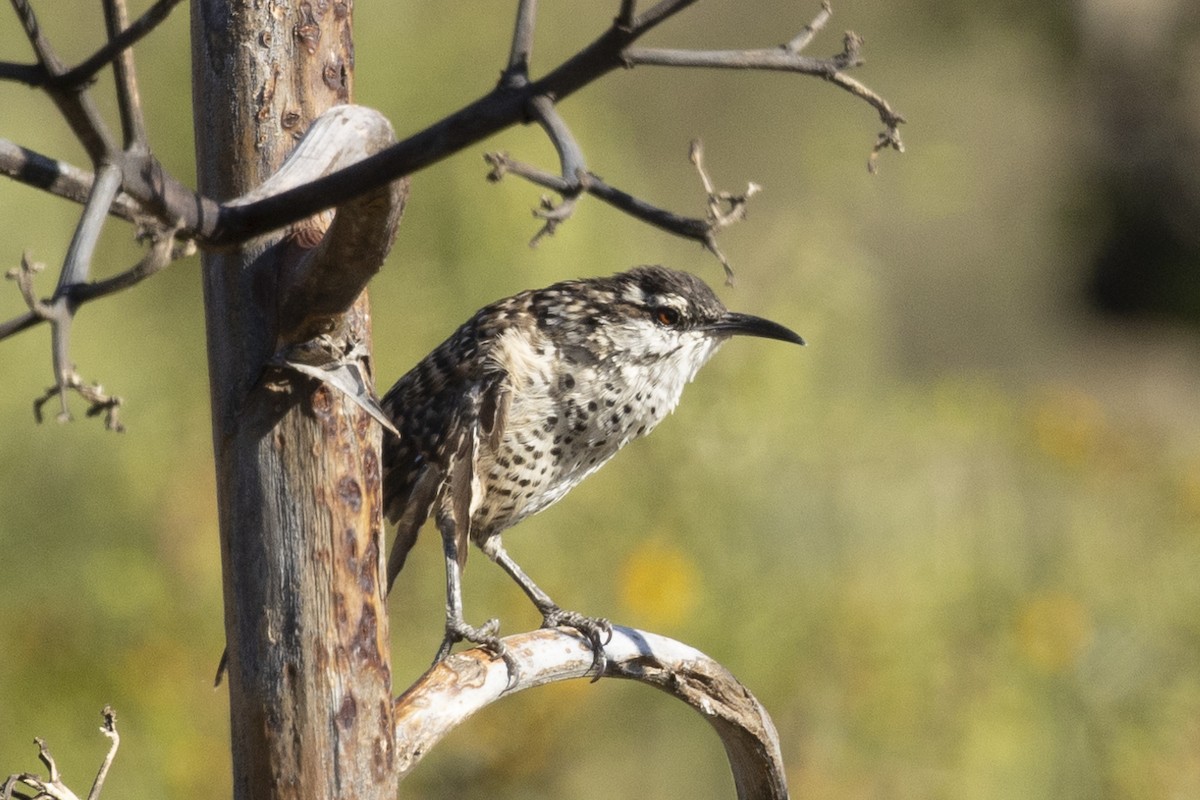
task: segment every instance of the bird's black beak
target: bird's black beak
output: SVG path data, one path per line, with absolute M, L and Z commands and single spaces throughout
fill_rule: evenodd
M 709 330 L 730 335 L 745 335 L 779 340 L 801 345 L 805 345 L 803 338 L 788 328 L 772 321 L 756 316 L 734 312 L 726 312 L 720 319 L 708 326 Z

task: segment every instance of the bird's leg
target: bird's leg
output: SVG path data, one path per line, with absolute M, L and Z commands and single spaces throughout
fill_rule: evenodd
M 604 672 L 607 662 L 604 647 L 612 638 L 612 626 L 609 620 L 602 618 L 595 618 L 561 608 L 520 568 L 503 547 L 499 535 L 494 535 L 482 541 L 481 548 L 486 555 L 503 569 L 521 588 L 543 616 L 543 628 L 566 626 L 575 629 L 588 641 L 593 653 L 593 681 L 598 680 Z
M 439 661 L 448 656 L 454 644 L 464 640 L 481 646 L 502 657 L 505 649 L 497 634 L 500 625 L 498 619 L 492 618 L 479 627 L 475 627 L 466 623 L 463 617 L 461 591 L 461 569 L 456 558 L 448 554 L 446 560 L 447 593 L 446 608 L 445 635 L 434 661 Z
M 498 636 L 499 620 L 492 618 L 479 627 L 468 625 L 463 618 L 462 591 L 462 568 L 458 555 L 458 546 L 454 523 L 447 517 L 439 516 L 438 523 L 442 534 L 446 567 L 446 614 L 444 638 L 435 658 L 435 663 L 447 657 L 454 644 L 464 640 L 480 646 L 504 659 L 509 668 L 510 682 L 515 682 L 517 666 Z

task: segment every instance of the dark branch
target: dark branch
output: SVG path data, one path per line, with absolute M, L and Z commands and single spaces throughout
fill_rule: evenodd
M 692 142 L 688 157 L 698 173 L 707 197 L 708 218 L 685 217 L 658 207 L 611 186 L 581 166 L 577 168 L 573 180 L 564 174 L 559 176 L 515 160 L 506 154 L 485 154 L 484 159 L 492 169 L 487 175 L 488 180 L 496 182 L 511 173 L 534 184 L 559 193 L 564 199 L 562 204 L 555 206 L 549 198 L 542 198 L 541 207 L 533 214 L 547 222 L 532 239 L 531 246 L 548 234 L 575 209 L 575 201 L 580 192 L 586 192 L 634 218 L 675 235 L 700 242 L 724 266 L 726 283 L 733 283 L 733 271 L 728 260 L 716 244 L 716 234 L 722 229 L 745 218 L 746 203 L 762 189 L 756 184 L 750 184 L 742 194 L 717 191 L 704 168 L 703 149 L 698 140 Z
M 704 242 L 709 224 L 703 219 L 685 217 L 647 203 L 607 184 L 598 176 L 588 172 L 582 177 L 585 192 L 642 221 L 675 235 Z M 543 187 L 562 194 L 568 194 L 572 189 L 563 178 L 511 158 L 505 153 L 485 154 L 485 160 L 492 168 L 488 180 L 498 181 L 510 173 Z
M 195 229 L 201 241 L 214 245 L 234 244 L 345 201 L 358 192 L 376 188 L 402 175 L 412 174 L 511 125 L 527 121 L 531 100 L 544 95 L 557 103 L 616 68 L 645 64 L 660 64 L 747 69 L 778 69 L 821 77 L 869 102 L 878 110 L 887 127 L 876 146 L 875 153 L 885 147 L 902 148 L 896 127 L 904 121 L 880 96 L 840 72 L 858 62 L 857 39 L 848 37 L 843 53 L 826 60 L 800 56 L 789 45 L 767 50 L 737 51 L 679 51 L 631 48 L 633 42 L 696 0 L 664 0 L 634 18 L 631 25 L 615 24 L 590 44 L 536 81 L 517 87 L 503 85 L 428 128 L 367 159 L 312 183 L 250 204 L 222 208 L 218 220 Z M 825 8 L 795 41 L 797 47 L 807 43 L 809 29 L 818 29 L 829 14 Z M 513 52 L 525 52 L 518 45 Z
M 182 0 L 159 0 L 130 25 L 122 30 L 95 53 L 75 67 L 57 76 L 53 80 L 63 86 L 78 86 L 92 79 L 94 75 L 115 58 L 153 30 L 168 17 L 173 9 Z
M 622 0 L 618 14 L 615 20 L 615 24 L 619 27 L 627 28 L 632 26 L 636 13 L 637 0 Z
M 530 102 L 541 95 L 558 102 L 615 69 L 641 63 L 690 59 L 702 62 L 723 57 L 698 55 L 691 51 L 640 50 L 630 47 L 642 36 L 696 0 L 664 0 L 638 15 L 634 2 L 623 1 L 615 24 L 591 43 L 539 79 L 517 87 L 503 85 L 438 122 L 371 157 L 315 181 L 254 202 L 221 206 L 184 188 L 152 158 L 131 159 L 125 169 L 123 190 L 163 223 L 183 222 L 182 232 L 209 246 L 231 246 L 310 216 L 424 168 L 462 150 L 507 127 L 530 120 Z M 784 68 L 822 77 L 876 106 L 888 127 L 879 137 L 872 155 L 885 148 L 902 148 L 896 126 L 904 120 L 880 96 L 838 71 L 852 65 L 845 55 L 824 60 L 799 57 L 796 53 L 823 24 L 829 13 L 826 6 L 813 22 L 789 44 L 771 51 L 760 51 L 762 64 L 748 68 Z M 94 157 L 105 151 L 103 130 L 91 130 L 92 114 L 59 101 L 66 117 Z M 529 1 L 520 7 L 509 66 L 529 57 L 535 4 Z M 135 29 L 142 30 L 165 14 L 171 4 L 162 0 L 117 38 L 124 39 Z M 39 50 L 41 60 L 54 61 L 47 44 Z M 18 11 L 29 10 L 25 0 L 11 0 Z M 743 61 L 702 66 L 745 67 Z M 34 23 L 32 36 L 40 36 Z M 685 54 L 675 57 L 665 55 L 674 52 Z
M 85 203 L 94 182 L 94 175 L 87 171 L 20 146 L 6 139 L 0 139 L 0 174 L 41 189 L 59 197 L 81 204 Z M 124 192 L 120 192 L 114 200 L 109 211 L 113 215 L 130 222 L 139 223 L 148 217 L 147 212 L 142 211 L 139 202 Z
M 88 154 L 93 163 L 97 164 L 106 158 L 112 158 L 117 152 L 106 126 L 90 95 L 80 87 L 63 88 L 54 83 L 53 79 L 65 72 L 65 67 L 55 54 L 49 42 L 44 35 L 28 0 L 11 0 L 41 67 L 49 77 L 45 89 Z
M 93 79 L 96 74 L 122 53 L 157 27 L 182 0 L 159 0 L 152 7 L 93 54 L 73 68 L 54 73 L 41 62 L 29 65 L 0 62 L 0 79 L 16 81 L 35 87 L 53 84 L 64 89 L 80 87 Z M 14 2 L 14 7 L 24 20 L 28 16 L 36 26 L 36 19 L 32 19 L 32 12 L 27 3 Z

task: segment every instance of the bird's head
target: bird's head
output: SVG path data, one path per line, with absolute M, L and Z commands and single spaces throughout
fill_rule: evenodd
M 804 345 L 804 340 L 799 335 L 782 325 L 760 317 L 729 311 L 706 283 L 692 274 L 657 266 L 642 266 L 606 279 L 612 282 L 613 299 L 608 326 L 613 347 L 628 362 L 658 363 L 663 366 L 670 364 L 691 378 L 721 344 L 736 334 L 774 339 Z

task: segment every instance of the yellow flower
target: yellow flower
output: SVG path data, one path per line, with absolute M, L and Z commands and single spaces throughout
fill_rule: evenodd
M 699 584 L 696 567 L 688 555 L 678 548 L 658 538 L 645 539 L 626 559 L 621 570 L 620 588 L 622 601 L 632 614 L 651 626 L 668 626 L 677 624 L 686 618 L 697 604 L 697 588 Z
M 1064 592 L 1039 593 L 1027 600 L 1018 613 L 1015 626 L 1016 643 L 1019 651 L 1029 662 L 1047 672 L 1056 673 L 1066 671 L 1072 667 L 1092 638 L 1092 625 L 1087 610 L 1078 599 Z

